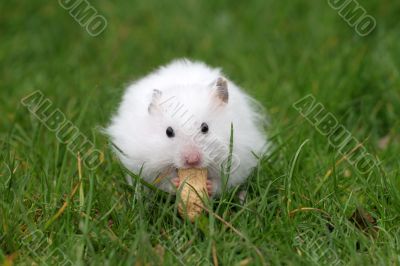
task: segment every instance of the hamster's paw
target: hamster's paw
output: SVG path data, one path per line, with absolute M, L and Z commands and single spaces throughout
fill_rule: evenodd
M 247 195 L 247 191 L 243 190 L 242 190 L 238 192 L 237 196 L 241 205 L 244 205 Z
M 171 179 L 172 184 L 177 188 L 175 189 L 178 189 L 180 184 L 180 179 L 177 177 Z
M 209 179 L 207 179 L 206 185 L 208 194 L 211 198 L 212 195 L 213 189 L 213 184 L 211 180 Z

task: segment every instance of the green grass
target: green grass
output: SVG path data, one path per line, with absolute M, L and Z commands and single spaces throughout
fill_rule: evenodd
M 0 9 L 0 262 L 22 265 L 51 265 L 63 262 L 64 257 L 75 264 L 103 265 L 212 264 L 214 253 L 220 265 L 299 264 L 329 264 L 339 259 L 341 263 L 354 265 L 375 264 L 400 265 L 400 75 L 399 2 L 386 0 L 358 2 L 377 20 L 377 28 L 367 37 L 359 37 L 326 1 L 165 1 L 89 1 L 108 20 L 108 27 L 99 37 L 92 37 L 55 1 L 34 1 L 1 1 Z M 98 129 L 106 125 L 115 110 L 127 83 L 176 57 L 188 57 L 223 67 L 226 74 L 262 103 L 270 114 L 269 135 L 274 144 L 271 154 L 263 160 L 246 185 L 249 196 L 242 207 L 231 192 L 214 201 L 211 215 L 205 215 L 195 226 L 178 218 L 174 198 L 161 194 L 151 195 L 143 193 L 140 185 L 128 186 L 124 178 L 124 171 L 112 153 L 108 142 Z M 21 99 L 35 90 L 40 90 L 106 155 L 103 164 L 94 171 L 83 168 L 81 185 L 73 196 L 69 197 L 79 180 L 77 158 L 20 103 Z M 341 156 L 316 129 L 293 108 L 292 104 L 310 92 L 381 162 L 369 175 L 362 175 L 346 161 L 336 165 Z M 363 233 L 349 219 L 358 207 L 376 218 L 377 232 Z M 65 202 L 69 203 L 61 215 L 52 220 Z M 305 207 L 316 208 L 310 211 L 302 210 L 289 215 L 294 210 Z M 386 137 L 389 142 L 384 148 L 378 144 Z M 324 178 L 331 168 L 332 174 Z

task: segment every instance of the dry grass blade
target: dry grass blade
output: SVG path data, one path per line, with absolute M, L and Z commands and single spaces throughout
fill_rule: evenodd
M 311 211 L 315 211 L 320 212 L 328 216 L 330 215 L 325 211 L 321 209 L 309 207 L 300 207 L 302 208 L 298 208 L 293 210 L 289 212 L 289 217 L 293 217 L 296 213 L 300 212 Z
M 353 153 L 361 147 L 362 147 L 364 143 L 366 140 L 365 141 L 360 143 L 353 148 L 350 152 L 344 155 L 338 160 L 336 161 L 335 166 L 336 167 L 338 167 L 343 161 L 348 159 Z M 324 176 L 322 181 L 315 190 L 314 193 L 315 195 L 320 190 L 327 179 L 332 175 L 333 171 L 333 167 L 329 169 Z
M 226 221 L 221 217 L 217 214 L 205 207 L 194 203 L 208 213 L 212 215 L 218 220 L 221 222 L 229 228 L 239 236 L 243 239 L 250 244 L 259 257 L 263 265 L 267 265 L 261 252 L 250 240 L 237 229 L 232 225 Z
M 218 266 L 219 265 L 218 262 L 217 252 L 215 242 L 214 240 L 212 243 L 212 252 L 213 264 L 214 266 Z
M 45 225 L 45 229 L 46 229 L 56 220 L 62 215 L 68 205 L 68 201 L 65 201 L 62 206 L 58 211 Z M 74 187 L 70 195 L 69 196 L 70 201 L 74 196 L 76 193 L 81 182 L 82 181 L 78 181 L 78 182 Z

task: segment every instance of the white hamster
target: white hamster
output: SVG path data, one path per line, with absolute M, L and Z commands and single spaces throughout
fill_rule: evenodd
M 214 196 L 219 194 L 223 185 L 222 177 L 230 176 L 228 180 L 224 179 L 228 188 L 243 183 L 257 164 L 259 157 L 267 151 L 267 140 L 264 130 L 265 114 L 256 108 L 257 102 L 244 93 L 238 86 L 224 76 L 218 68 L 212 68 L 200 62 L 196 62 L 185 59 L 176 60 L 131 84 L 127 89 L 118 110 L 106 131 L 112 142 L 118 148 L 114 150 L 124 165 L 133 173 L 141 173 L 141 178 L 167 192 L 174 193 L 179 183 L 177 176 L 177 168 L 208 168 L 209 179 L 207 186 L 210 195 Z M 234 144 L 230 153 L 230 143 Z

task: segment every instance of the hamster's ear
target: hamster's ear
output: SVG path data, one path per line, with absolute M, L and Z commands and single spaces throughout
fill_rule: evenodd
M 157 113 L 161 111 L 160 108 L 160 101 L 162 94 L 162 92 L 154 88 L 151 101 L 148 107 L 148 111 L 150 115 Z
M 226 79 L 222 78 L 224 77 L 219 77 L 215 82 L 213 85 L 213 97 L 214 97 L 220 102 L 218 103 L 226 104 L 228 103 L 229 97 L 228 87 Z

